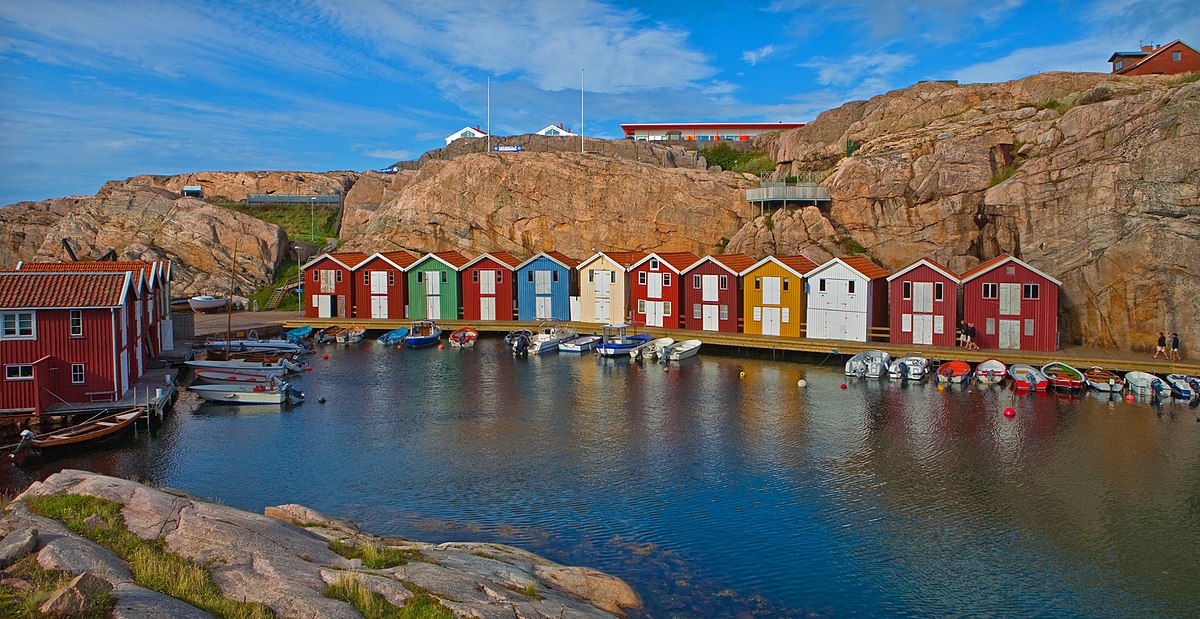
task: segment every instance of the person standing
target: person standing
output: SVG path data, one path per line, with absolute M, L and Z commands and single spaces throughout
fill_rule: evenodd
M 1179 362 L 1181 359 L 1179 351 L 1179 347 L 1180 343 L 1178 333 L 1173 331 L 1170 343 L 1170 351 L 1167 359 L 1172 359 Z
M 1169 356 L 1167 354 L 1166 343 L 1167 345 L 1166 337 L 1164 332 L 1160 331 L 1159 336 L 1157 342 L 1156 351 L 1153 358 L 1157 358 L 1160 353 L 1164 355 L 1164 358 L 1169 360 Z

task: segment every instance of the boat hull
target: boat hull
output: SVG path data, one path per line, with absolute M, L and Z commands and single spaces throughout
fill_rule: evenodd
M 1039 371 L 1031 366 L 1021 364 L 1017 364 L 1009 367 L 1009 376 L 1012 378 L 1014 387 L 1019 390 L 1042 391 L 1046 390 L 1048 386 L 1048 379 Z
M 448 339 L 452 348 L 464 349 L 474 347 L 478 337 L 478 331 L 468 328 L 462 328 L 451 333 Z
M 600 341 L 600 336 L 596 335 L 589 335 L 587 336 L 579 336 L 570 341 L 561 343 L 559 347 L 560 352 L 567 352 L 578 353 L 587 352 L 593 350 Z
M 208 296 L 197 296 L 189 299 L 188 303 L 193 312 L 208 313 L 219 311 L 228 307 L 231 303 L 231 299 L 227 298 L 219 298 Z
M 992 385 L 1001 383 L 1007 375 L 1007 366 L 998 360 L 992 359 L 988 359 L 978 365 L 975 371 L 975 376 L 978 382 L 987 385 Z

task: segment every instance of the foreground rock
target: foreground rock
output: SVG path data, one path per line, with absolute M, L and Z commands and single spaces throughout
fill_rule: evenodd
M 402 606 L 416 585 L 460 617 L 607 617 L 641 605 L 637 594 L 623 581 L 590 569 L 558 565 L 531 553 L 503 545 L 462 543 L 432 544 L 368 535 L 346 520 L 330 518 L 302 506 L 289 505 L 266 509 L 267 517 L 163 492 L 134 482 L 81 471 L 65 470 L 30 486 L 10 507 L 0 523 L 0 533 L 21 529 L 40 530 L 38 562 L 44 567 L 89 574 L 112 586 L 119 616 L 207 616 L 190 605 L 135 585 L 127 567 L 113 552 L 71 532 L 58 522 L 32 514 L 20 500 L 34 495 L 78 494 L 120 502 L 127 529 L 144 539 L 162 539 L 167 550 L 206 565 L 225 597 L 265 604 L 281 617 L 359 617 L 352 605 L 323 596 L 327 585 L 352 573 L 368 588 L 394 604 Z M 408 550 L 413 561 L 385 569 L 365 569 L 360 559 L 348 559 L 329 549 L 332 539 L 352 545 L 370 544 Z

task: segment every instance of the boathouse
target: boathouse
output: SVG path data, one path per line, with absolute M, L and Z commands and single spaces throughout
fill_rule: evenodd
M 887 328 L 889 323 L 887 271 L 864 257 L 834 258 L 807 273 L 808 300 L 807 305 L 807 337 L 814 339 L 830 339 L 866 342 L 881 338 L 873 331 L 877 328 Z
M 377 252 L 352 268 L 354 317 L 368 319 L 400 319 L 407 317 L 407 291 L 405 270 L 417 261 L 417 257 L 403 250 L 385 252 Z
M 521 264 L 521 260 L 508 252 L 498 251 L 483 254 L 465 264 L 461 271 L 463 307 L 463 320 L 513 320 L 515 313 L 515 268 Z
M 964 320 L 975 325 L 977 344 L 982 348 L 1000 348 L 1041 351 L 1055 351 L 1058 347 L 1058 291 L 1062 282 L 1012 256 L 1002 255 L 984 263 L 962 275 Z
M 683 307 L 683 327 L 687 329 L 739 333 L 743 305 L 741 272 L 752 266 L 755 262 L 752 257 L 738 253 L 715 256 L 706 256 L 684 269 L 682 274 L 684 290 Z
M 682 324 L 683 290 L 682 271 L 699 260 L 698 256 L 690 252 L 664 252 L 650 254 L 629 267 L 630 306 L 633 311 L 633 322 L 653 327 L 680 328 Z
M 369 255 L 359 252 L 339 252 L 319 255 L 301 267 L 303 286 L 304 316 L 311 318 L 350 318 L 355 316 L 354 303 L 354 289 L 352 275 L 355 267 L 367 259 Z
M 135 297 L 135 272 L 70 273 L 14 272 L 0 273 L 0 362 L 4 372 L 0 386 L 0 411 L 41 413 L 56 403 L 77 403 L 119 400 L 141 375 L 137 357 Z
M 627 320 L 628 280 L 627 269 L 647 256 L 643 253 L 634 251 L 617 251 L 615 252 L 597 252 L 576 267 L 579 274 L 580 300 L 580 321 L 600 324 L 623 323 Z
M 918 344 L 951 347 L 955 345 L 955 331 L 958 320 L 957 304 L 959 277 L 947 268 L 931 260 L 923 258 L 910 264 L 887 278 L 890 306 L 890 342 L 896 344 Z
M 408 314 L 411 319 L 448 320 L 456 320 L 459 316 L 460 283 L 459 272 L 470 260 L 456 251 L 450 250 L 445 252 L 430 253 L 416 261 L 407 271 L 408 287 Z
M 805 274 L 817 265 L 804 256 L 792 256 L 768 256 L 742 271 L 743 299 L 743 332 L 750 334 L 789 337 L 800 337 L 804 335 L 803 318 L 805 314 L 806 300 L 804 285 Z
M 580 263 L 556 251 L 540 252 L 516 267 L 517 293 L 518 299 L 517 306 L 518 320 L 570 320 L 570 298 L 574 288 L 575 276 L 575 268 Z

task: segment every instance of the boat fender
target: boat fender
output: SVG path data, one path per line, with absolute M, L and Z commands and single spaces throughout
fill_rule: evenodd
M 255 392 L 265 392 L 266 388 L 262 385 L 257 385 L 253 388 Z

